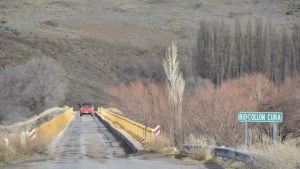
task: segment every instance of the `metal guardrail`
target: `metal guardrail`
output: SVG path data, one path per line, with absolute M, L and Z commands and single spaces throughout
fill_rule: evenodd
M 197 145 L 187 144 L 183 144 L 181 150 L 182 153 L 186 155 L 193 153 L 192 150 L 195 150 L 205 148 L 209 148 L 213 150 L 215 155 L 217 156 L 226 157 L 232 158 L 236 160 L 246 162 L 250 162 L 257 158 L 257 155 L 250 153 L 246 151 L 236 149 L 227 147 L 213 146 Z
M 99 114 L 114 124 L 114 126 L 120 128 L 124 130 L 128 133 L 134 137 L 144 146 L 146 146 L 149 142 L 149 141 L 153 139 L 152 131 L 153 129 L 142 124 L 134 121 L 121 115 L 114 113 L 108 111 L 103 108 L 98 108 L 98 114 Z
M 37 137 L 41 137 L 45 139 L 51 139 L 56 135 L 64 128 L 67 123 L 71 118 L 74 113 L 73 108 L 69 108 L 69 109 L 62 113 L 53 117 L 52 119 L 36 128 L 37 136 Z

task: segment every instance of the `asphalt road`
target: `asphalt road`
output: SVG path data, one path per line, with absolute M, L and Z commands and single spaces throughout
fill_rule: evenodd
M 142 168 L 149 169 L 157 168 L 172 169 L 203 169 L 207 168 L 211 169 L 219 167 L 205 165 L 195 162 L 186 162 L 154 154 L 127 154 L 131 152 L 123 145 L 122 141 L 118 139 L 112 134 L 109 131 L 95 116 L 76 116 L 74 120 L 71 123 L 69 128 L 63 137 L 57 148 L 55 153 L 52 158 L 46 160 L 14 164 L 5 167 L 3 168 L 20 169 L 87 169 L 107 169 L 138 169 Z

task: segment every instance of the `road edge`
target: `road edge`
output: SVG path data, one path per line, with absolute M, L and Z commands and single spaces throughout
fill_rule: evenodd
M 141 144 L 130 135 L 124 131 L 117 128 L 113 126 L 114 125 L 110 122 L 105 120 L 102 116 L 97 113 L 95 113 L 95 115 L 98 119 L 99 121 L 103 122 L 103 124 L 117 136 L 127 144 L 133 152 L 134 153 L 143 153 L 147 152 Z
M 48 150 L 46 152 L 51 155 L 53 155 L 55 152 L 57 146 L 61 140 L 63 135 L 64 135 L 70 126 L 71 122 L 74 120 L 76 112 L 74 112 L 74 113 L 70 119 L 67 123 L 65 127 L 52 139 L 50 144 L 48 144 Z

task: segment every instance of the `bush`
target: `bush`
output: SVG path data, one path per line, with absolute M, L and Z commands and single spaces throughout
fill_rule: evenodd
M 284 114 L 284 119 L 282 124 L 281 125 L 280 129 L 280 133 L 283 139 L 295 138 L 300 136 L 300 97 L 299 99 L 300 91 L 300 77 L 299 75 L 292 78 L 290 77 L 289 76 L 279 88 L 277 93 L 271 101 L 271 102 L 264 107 L 266 111 L 276 111 L 283 112 Z
M 171 116 L 170 107 L 166 90 L 163 86 L 159 84 L 153 83 L 146 84 L 141 81 L 135 80 L 136 81 L 124 82 L 118 85 L 106 88 L 106 92 L 110 94 L 119 98 L 123 102 L 119 106 L 120 109 L 125 115 L 134 120 L 147 125 L 147 126 L 154 127 L 158 124 L 161 124 L 161 127 L 163 130 L 170 131 L 170 120 L 169 120 Z
M 6 163 L 13 160 L 28 158 L 30 155 L 35 154 L 39 154 L 43 153 L 47 150 L 47 146 L 48 140 L 37 138 L 36 137 L 33 141 L 27 140 L 26 144 L 22 144 L 20 139 L 20 135 L 18 134 L 11 134 L 7 137 L 9 141 L 9 145 L 7 147 L 4 143 L 4 137 L 0 135 L 0 163 Z
M 191 135 L 189 134 L 198 135 L 202 135 L 214 139 L 218 145 L 235 146 L 242 143 L 243 139 L 243 125 L 237 122 L 237 113 L 241 111 L 253 111 L 257 110 L 257 103 L 245 94 L 244 93 L 241 86 L 238 84 L 242 81 L 238 80 L 225 81 L 227 82 L 222 83 L 220 87 L 216 88 L 214 86 L 210 85 L 204 87 L 200 87 L 191 94 L 187 94 L 184 99 L 185 100 L 184 107 L 185 117 L 184 121 L 185 121 L 184 125 L 186 129 L 184 134 Z
M 183 109 L 183 116 L 182 120 L 183 124 L 183 132 L 185 137 L 192 135 L 203 135 L 215 139 L 217 144 L 222 145 L 233 146 L 241 143 L 243 139 L 242 138 L 243 125 L 237 122 L 236 114 L 240 111 L 253 111 L 257 110 L 257 100 L 251 99 L 250 94 L 246 94 L 241 84 L 244 79 L 232 81 L 224 82 L 220 87 L 216 88 L 212 85 L 200 86 L 193 92 L 186 92 L 184 96 Z M 169 101 L 166 89 L 162 86 L 157 84 L 145 84 L 140 81 L 133 81 L 128 83 L 124 83 L 105 89 L 108 93 L 121 99 L 123 103 L 120 108 L 125 115 L 137 121 L 147 125 L 153 128 L 156 124 L 160 124 L 163 131 L 172 139 L 172 116 L 172 110 Z
M 192 149 L 190 152 L 189 156 L 193 159 L 201 161 L 211 160 L 214 156 L 214 152 L 211 148 L 205 147 L 206 148 L 196 149 Z
M 210 140 L 214 140 L 214 144 L 237 147 L 243 143 L 243 124 L 237 121 L 237 113 L 244 111 L 280 111 L 284 112 L 284 120 L 279 129 L 281 138 L 284 139 L 299 137 L 299 117 L 300 113 L 299 100 L 299 77 L 291 78 L 287 78 L 282 85 L 277 86 L 265 76 L 261 74 L 248 74 L 236 79 L 225 81 L 219 86 L 208 84 L 185 92 L 183 100 L 183 115 L 182 117 L 184 138 L 186 138 L 192 135 Z M 168 137 L 172 138 L 172 111 L 168 98 L 166 88 L 158 84 L 146 84 L 140 81 L 131 81 L 133 82 L 124 83 L 111 87 L 107 90 L 110 94 L 119 98 L 123 103 L 120 109 L 126 116 L 154 128 L 156 124 L 161 124 L 161 129 Z M 271 132 L 269 124 L 259 123 L 249 123 L 249 139 L 251 145 L 257 142 L 264 142 L 265 138 L 271 138 Z M 191 142 L 191 140 L 186 140 L 186 142 Z
M 156 137 L 151 141 L 150 142 L 148 146 L 147 147 L 148 150 L 153 152 L 162 153 L 168 154 L 173 153 L 175 152 L 174 145 L 171 140 L 167 136 L 163 135 L 158 135 L 160 136 Z
M 300 161 L 300 148 L 296 146 L 296 141 L 294 140 L 289 140 L 283 143 L 267 144 L 263 144 L 257 143 L 248 148 L 248 150 L 259 155 L 259 159 L 258 157 L 252 164 L 248 164 L 245 168 L 254 169 L 280 169 L 287 168 L 291 169 L 296 168 Z
M 163 73 L 163 68 L 161 63 L 153 59 L 141 59 L 136 62 L 126 65 L 124 71 L 126 75 L 123 80 L 128 80 L 141 79 L 146 82 L 153 81 L 160 82 L 164 82 L 165 78 L 164 71 Z
M 25 119 L 38 114 L 44 110 L 48 108 L 56 106 L 61 104 L 64 99 L 67 92 L 68 86 L 68 82 L 66 79 L 66 74 L 62 67 L 57 63 L 51 59 L 43 57 L 44 58 L 35 58 L 22 65 L 14 66 L 16 67 L 6 66 L 0 73 L 0 84 L 1 88 L 0 93 L 0 122 L 4 124 L 8 124 Z

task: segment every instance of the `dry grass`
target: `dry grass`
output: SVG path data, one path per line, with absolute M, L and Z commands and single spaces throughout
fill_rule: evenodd
M 164 135 L 160 135 L 150 142 L 147 148 L 149 152 L 159 153 L 169 155 L 175 155 L 175 156 L 179 154 L 179 152 L 172 142 L 168 137 Z M 205 162 L 213 161 L 214 157 L 214 153 L 212 149 L 207 147 L 206 147 L 199 150 L 200 149 L 192 149 L 189 154 L 188 157 L 194 160 L 197 160 Z M 208 143 L 213 146 L 214 142 L 208 139 L 198 138 L 192 136 L 187 139 L 191 140 L 191 143 L 196 144 L 194 143 L 205 145 L 209 145 L 206 143 Z
M 4 138 L 6 137 L 0 136 L 0 163 L 6 163 L 15 160 L 23 160 L 29 158 L 31 155 L 44 153 L 47 149 L 47 141 L 42 139 L 37 138 L 31 141 L 27 140 L 25 144 L 21 143 L 20 135 L 18 134 L 11 134 L 7 137 L 9 141 L 9 145 L 7 146 L 5 145 Z
M 261 157 L 252 164 L 247 166 L 248 168 L 269 169 L 291 169 L 295 168 L 300 165 L 300 149 L 299 145 L 300 141 L 298 138 L 298 140 L 294 139 L 295 140 L 290 140 L 283 142 L 285 143 L 265 144 L 255 144 L 248 148 L 249 149 L 247 150 L 257 154 Z
M 147 147 L 148 151 L 158 153 L 169 154 L 178 153 L 177 149 L 174 146 L 174 145 L 171 140 L 167 136 L 163 135 L 159 135 L 159 136 L 152 140 Z
M 278 143 L 279 142 L 272 144 L 272 139 L 266 139 L 265 142 L 252 144 L 250 147 L 247 147 L 243 146 L 239 149 L 244 149 L 247 151 L 249 151 L 258 155 L 258 157 L 256 160 L 249 164 L 238 163 L 235 168 L 256 169 L 284 169 L 282 168 L 292 169 L 297 168 L 296 166 L 300 167 L 300 140 L 299 138 L 297 139 L 293 139 L 285 141 L 286 142 Z
M 191 158 L 196 160 L 203 161 L 212 160 L 214 157 L 214 152 L 211 148 L 207 147 L 204 147 L 200 149 L 192 149 L 189 155 Z M 216 143 L 217 142 L 213 139 L 215 138 L 199 136 L 195 136 L 191 134 L 188 138 L 186 138 L 185 142 L 189 144 L 193 144 L 206 146 L 215 145 Z
M 191 150 L 189 156 L 190 157 L 195 160 L 204 161 L 212 160 L 214 156 L 214 152 L 211 148 L 205 147 L 204 148 Z
M 185 142 L 189 144 L 195 144 L 206 145 L 210 146 L 208 145 L 216 145 L 216 140 L 212 137 L 204 137 L 203 135 L 201 136 L 195 136 L 191 134 L 188 138 L 186 138 Z

